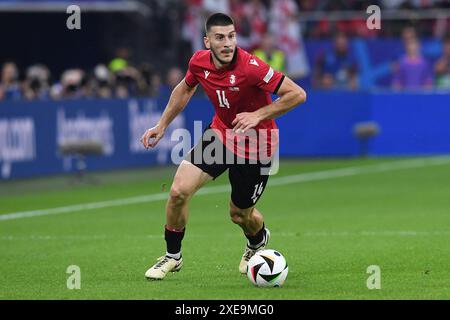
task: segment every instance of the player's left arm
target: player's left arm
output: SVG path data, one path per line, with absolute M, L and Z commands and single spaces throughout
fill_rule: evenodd
M 277 92 L 280 98 L 268 105 L 260 108 L 253 112 L 245 112 L 237 114 L 236 117 L 232 123 L 233 127 L 233 130 L 238 132 L 242 130 L 243 132 L 258 125 L 258 123 L 264 120 L 277 118 L 306 101 L 306 91 L 291 80 L 291 79 L 285 76 Z

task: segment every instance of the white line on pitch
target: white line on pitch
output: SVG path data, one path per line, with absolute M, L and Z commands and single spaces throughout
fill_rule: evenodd
M 353 176 L 363 174 L 382 172 L 406 169 L 420 168 L 430 166 L 450 164 L 450 157 L 446 156 L 433 157 L 394 161 L 362 166 L 358 166 L 320 171 L 287 176 L 283 177 L 274 177 L 270 179 L 269 186 L 275 186 L 322 180 L 343 177 Z M 9 213 L 0 215 L 0 221 L 39 216 L 50 215 L 105 208 L 158 201 L 167 199 L 167 193 L 157 193 L 157 194 L 137 196 L 133 197 L 72 205 L 53 208 Z M 230 185 L 218 185 L 220 186 L 206 187 L 198 191 L 195 195 L 204 195 L 228 192 L 230 191 Z
M 293 232 L 272 232 L 277 237 L 357 237 L 421 237 L 450 236 L 450 230 L 434 231 L 397 230 L 393 231 L 312 231 L 292 233 Z M 103 240 L 107 241 L 124 239 L 125 240 L 135 240 L 160 239 L 164 238 L 164 234 L 128 235 L 108 235 L 104 234 L 102 235 L 28 235 L 24 236 L 10 235 L 4 235 L 0 236 L 0 241 L 32 241 L 36 240 L 49 241 L 60 241 L 65 240 L 82 241 Z M 206 238 L 211 236 L 207 234 L 196 234 L 198 233 L 189 235 L 190 238 Z M 237 235 L 234 234 L 225 234 L 221 236 L 233 238 Z

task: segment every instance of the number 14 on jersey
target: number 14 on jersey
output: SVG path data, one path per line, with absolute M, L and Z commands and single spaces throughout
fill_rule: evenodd
M 219 106 L 222 107 L 230 108 L 230 105 L 225 95 L 225 91 L 223 90 L 216 90 L 217 96 L 218 96 Z

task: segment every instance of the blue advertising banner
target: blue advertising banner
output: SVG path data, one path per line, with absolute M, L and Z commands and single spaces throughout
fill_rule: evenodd
M 183 148 L 184 153 L 199 139 L 203 129 L 210 123 L 213 113 L 211 103 L 205 98 L 196 96 L 173 122 L 156 148 L 147 150 L 139 142 L 144 131 L 156 124 L 162 114 L 166 101 L 153 99 L 45 101 L 39 102 L 0 102 L 0 179 L 74 172 L 77 168 L 77 155 L 64 153 L 64 148 L 73 143 L 94 143 L 102 149 L 102 155 L 86 156 L 87 170 L 101 170 L 172 163 L 173 148 L 181 142 L 177 129 L 187 128 L 189 136 L 188 146 Z M 422 93 L 309 91 L 307 104 L 296 108 L 277 120 L 280 131 L 280 156 L 323 157 L 349 157 L 360 155 L 360 142 L 354 135 L 355 124 L 370 121 L 376 123 L 380 129 L 380 133 L 369 141 L 367 154 L 375 156 L 423 155 L 450 153 L 450 97 L 449 93 L 429 92 Z
M 426 155 L 445 154 L 450 153 L 450 92 L 429 92 L 400 94 L 391 92 L 380 92 L 375 94 L 371 95 L 371 119 L 379 124 L 381 128 L 381 133 L 372 142 L 370 146 L 370 153 L 374 155 Z
M 87 156 L 86 165 L 89 170 L 108 169 L 157 164 L 167 164 L 170 160 L 170 154 L 172 147 L 175 143 L 170 140 L 173 129 L 185 127 L 185 116 L 181 115 L 171 124 L 157 149 L 147 150 L 140 144 L 140 138 L 146 129 L 156 124 L 162 113 L 155 100 L 134 99 L 130 100 L 84 100 L 53 102 L 11 103 L 1 103 L 0 108 L 0 167 L 2 179 L 69 172 L 75 171 L 76 157 L 61 154 L 61 148 L 71 143 L 81 142 L 90 143 L 94 142 L 102 146 L 103 151 L 101 156 Z
M 307 103 L 294 109 L 277 120 L 277 122 L 280 132 L 280 156 L 311 156 L 315 157 L 330 156 L 351 156 L 359 153 L 359 143 L 352 133 L 353 127 L 356 123 L 366 121 L 370 119 L 370 108 L 368 102 L 369 93 L 359 92 L 310 91 L 308 94 Z

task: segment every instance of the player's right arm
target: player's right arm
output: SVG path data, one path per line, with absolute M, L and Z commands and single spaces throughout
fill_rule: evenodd
M 166 129 L 176 116 L 183 111 L 189 101 L 195 92 L 198 85 L 192 86 L 187 85 L 185 78 L 174 88 L 171 94 L 169 101 L 160 119 L 157 124 L 153 127 L 146 130 L 141 139 L 141 142 L 145 148 L 152 148 L 156 146 L 159 141 L 164 135 Z M 150 139 L 154 139 L 151 142 Z

